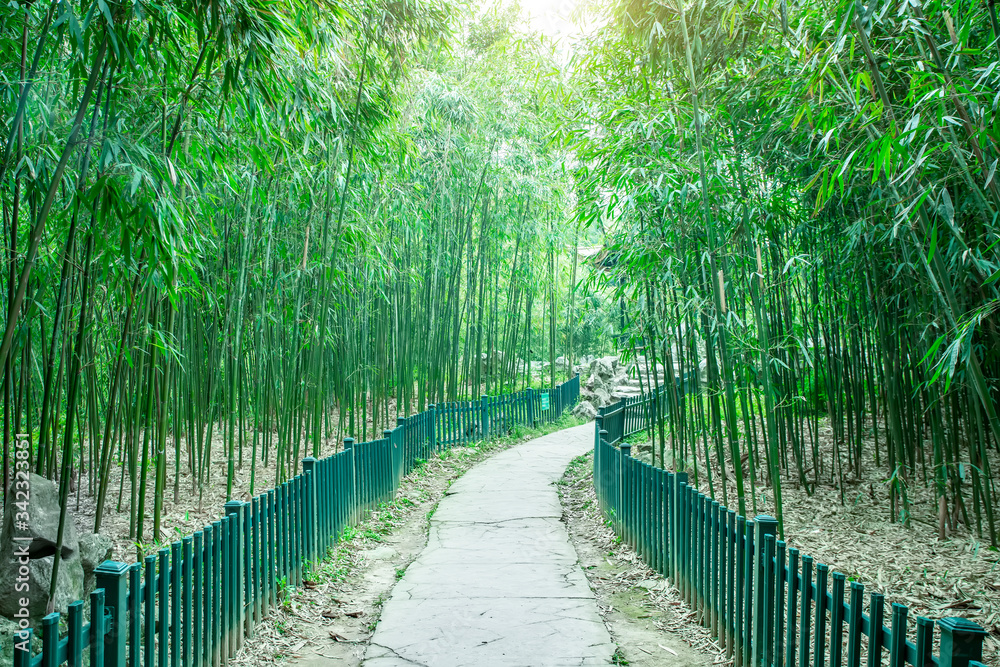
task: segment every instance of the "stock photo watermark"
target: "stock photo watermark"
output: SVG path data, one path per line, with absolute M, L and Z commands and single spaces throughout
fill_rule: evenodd
M 20 629 L 15 634 L 15 651 L 28 651 L 30 618 L 29 608 L 31 599 L 30 580 L 30 546 L 32 539 L 29 529 L 30 525 L 29 504 L 31 494 L 29 472 L 30 439 L 27 434 L 17 434 L 15 438 L 14 463 L 14 477 L 10 491 L 13 510 L 12 561 L 18 564 L 12 595 L 17 599 L 17 611 L 13 614 Z

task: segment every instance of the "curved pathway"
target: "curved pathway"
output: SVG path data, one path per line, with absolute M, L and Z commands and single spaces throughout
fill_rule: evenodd
M 541 437 L 501 453 L 474 467 L 454 483 L 431 517 L 428 544 L 399 581 L 385 605 L 363 662 L 366 667 L 410 666 L 443 667 L 608 665 L 615 649 L 562 521 L 560 504 L 555 484 L 571 460 L 593 447 L 594 425 L 590 423 Z

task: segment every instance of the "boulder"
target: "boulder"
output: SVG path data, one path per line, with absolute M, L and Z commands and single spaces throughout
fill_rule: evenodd
M 45 614 L 50 586 L 58 533 L 59 516 L 58 489 L 56 483 L 34 474 L 30 474 L 28 498 L 19 505 L 15 502 L 7 502 L 0 533 L 0 547 L 4 554 L 14 554 L 0 559 L 0 591 L 6 591 L 0 598 L 0 615 L 11 618 L 21 610 L 20 598 L 27 598 L 30 620 L 37 621 Z M 55 599 L 55 610 L 66 613 L 68 604 L 84 597 L 84 574 L 81 562 L 77 535 L 72 515 L 67 513 Z M 27 521 L 22 522 L 21 513 L 27 514 Z
M 611 393 L 611 398 L 612 402 L 616 402 L 624 398 L 633 398 L 641 395 L 641 393 L 638 389 L 634 389 L 626 387 L 620 387 Z
M 53 554 L 57 542 L 60 513 L 57 483 L 30 472 L 29 477 L 29 491 L 25 506 L 15 508 L 14 503 L 7 503 L 0 538 L 8 545 L 14 535 L 13 528 L 14 517 L 11 511 L 25 512 L 28 516 L 27 526 L 17 528 L 16 536 L 20 542 L 30 538 L 29 550 L 33 557 L 37 555 L 45 556 Z M 69 512 L 64 530 L 63 549 L 63 557 L 67 556 L 68 552 L 77 551 L 78 539 L 72 516 Z M 16 502 L 22 500 L 15 495 Z
M 585 388 L 591 391 L 593 391 L 598 388 L 602 388 L 606 386 L 606 380 L 596 373 L 592 373 L 588 378 L 584 384 Z
M 614 355 L 609 355 L 601 358 L 613 371 L 618 369 L 620 365 L 620 360 L 618 356 Z
M 590 420 L 594 419 L 597 415 L 598 411 L 590 401 L 583 400 L 573 409 L 573 415 L 579 418 Z
M 111 558 L 113 547 L 111 539 L 103 535 L 91 533 L 85 533 L 79 539 L 79 547 L 82 567 L 84 574 L 84 583 L 85 595 L 95 590 L 95 582 L 94 571 L 102 562 Z
M 596 359 L 591 365 L 590 374 L 591 377 L 596 376 L 603 380 L 610 380 L 614 374 L 614 369 L 608 360 L 609 358 Z
M 23 576 L 17 570 L 16 562 L 10 566 L 6 566 L 0 570 L 0 585 L 6 590 L 14 590 L 15 583 L 23 583 L 27 585 L 29 603 L 27 607 L 29 616 L 34 624 L 45 615 L 54 561 L 54 555 L 29 560 L 27 577 Z M 78 553 L 74 552 L 71 557 L 61 559 L 54 603 L 54 610 L 66 615 L 70 603 L 84 598 L 84 574 Z M 17 597 L 11 595 L 0 597 L 0 615 L 9 617 L 20 610 Z
M 601 387 L 594 390 L 594 402 L 597 407 L 605 407 L 612 402 L 611 393 L 605 387 Z

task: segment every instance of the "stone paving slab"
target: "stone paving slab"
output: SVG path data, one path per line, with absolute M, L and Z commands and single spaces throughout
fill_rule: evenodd
M 536 562 L 542 558 L 554 562 L 576 564 L 578 559 L 575 549 L 561 536 L 562 522 L 555 518 L 532 518 L 491 524 L 439 523 L 432 526 L 428 537 L 426 558 L 433 563 L 459 563 L 471 560 L 482 562 L 487 559 L 502 562 Z
M 384 607 L 363 664 L 368 667 L 425 666 L 430 667 L 608 665 L 615 650 L 563 523 L 555 484 L 571 460 L 593 447 L 593 424 L 586 424 L 542 437 L 506 451 L 474 467 L 454 483 L 432 517 L 428 543 L 421 555 L 411 564 Z
M 539 563 L 501 563 L 493 562 L 448 564 L 449 576 L 447 581 L 442 582 L 436 570 L 423 567 L 405 581 L 399 582 L 393 592 L 393 598 L 427 600 L 461 598 L 561 598 L 565 599 L 594 597 L 586 578 L 577 563 L 553 563 L 544 561 Z
M 369 647 L 363 664 L 367 667 L 391 667 L 421 665 L 429 667 L 499 667 L 608 665 L 614 648 L 592 599 L 509 598 L 503 599 L 429 600 L 410 601 L 394 600 L 384 607 L 379 625 Z
M 507 491 L 471 491 L 452 495 L 445 498 L 434 513 L 433 519 L 442 522 L 459 522 L 477 524 L 495 524 L 501 522 L 529 518 L 554 518 L 561 514 L 561 508 L 558 498 L 542 493 L 522 493 Z M 460 502 L 445 502 L 456 498 L 461 498 Z

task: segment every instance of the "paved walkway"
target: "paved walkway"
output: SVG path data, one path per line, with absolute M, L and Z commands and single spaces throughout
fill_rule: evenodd
M 614 648 L 561 518 L 561 509 L 555 485 L 570 461 L 593 447 L 594 424 L 590 423 L 538 438 L 499 454 L 478 465 L 455 482 L 431 518 L 428 544 L 397 584 L 383 610 L 363 663 L 367 667 L 409 666 L 454 667 L 609 665 Z

